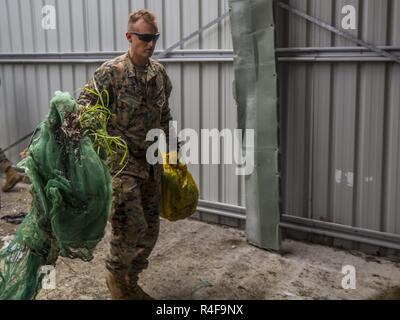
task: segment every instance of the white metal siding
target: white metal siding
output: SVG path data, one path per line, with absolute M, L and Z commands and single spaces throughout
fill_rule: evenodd
M 156 50 L 165 49 L 224 13 L 228 10 L 227 1 L 205 0 L 157 0 L 139 1 L 117 0 L 0 0 L 0 54 L 33 53 L 66 53 L 75 52 L 82 53 L 113 52 L 119 54 L 127 49 L 125 34 L 129 11 L 146 7 L 154 11 L 157 16 L 161 35 Z M 78 95 L 81 87 L 91 76 L 99 63 L 40 63 L 8 64 L 0 62 L 0 76 L 2 80 L 0 106 L 0 146 L 5 147 L 33 130 L 36 126 L 47 114 L 49 101 L 56 90 L 68 91 Z M 236 107 L 232 94 L 233 69 L 230 62 L 187 62 L 183 63 L 167 63 L 167 70 L 174 87 L 170 101 L 174 118 L 178 121 L 179 128 L 192 128 L 199 132 L 201 128 L 236 128 Z M 236 168 L 232 165 L 190 165 L 190 169 L 201 189 L 201 198 L 205 200 L 243 206 L 244 202 L 243 181 L 233 173 Z M 227 18 L 181 46 L 181 49 L 231 49 L 231 40 L 229 18 Z M 54 5 L 57 13 L 57 30 L 45 30 L 41 27 L 42 7 L 48 4 Z M 26 141 L 7 153 L 13 161 L 18 161 L 18 153 L 27 145 Z
M 355 55 L 346 62 L 340 62 L 336 57 L 347 50 L 338 47 L 355 47 L 355 44 L 285 11 L 278 7 L 278 38 L 280 47 L 298 48 L 296 58 L 305 57 L 315 48 L 337 47 L 336 54 L 322 62 L 312 60 L 280 63 L 282 125 L 283 181 L 283 214 L 292 217 L 299 217 L 307 220 L 329 222 L 392 234 L 400 234 L 400 138 L 399 131 L 400 115 L 399 111 L 400 99 L 399 83 L 400 77 L 400 65 L 392 62 L 362 61 L 363 57 Z M 377 46 L 389 46 L 399 54 L 400 38 L 399 20 L 400 10 L 400 1 L 394 0 L 323 0 L 293 0 L 284 2 L 292 6 L 341 29 L 342 5 L 353 4 L 357 9 L 358 29 L 349 33 Z

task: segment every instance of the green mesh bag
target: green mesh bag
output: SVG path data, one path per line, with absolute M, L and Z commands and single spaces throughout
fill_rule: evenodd
M 95 247 L 103 237 L 112 203 L 112 180 L 106 162 L 98 156 L 99 150 L 95 150 L 90 137 L 86 136 L 80 126 L 76 103 L 69 93 L 57 92 L 50 104 L 50 111 L 48 117 L 40 126 L 40 135 L 30 144 L 28 156 L 18 165 L 25 168 L 32 184 L 31 191 L 33 200 L 31 210 L 18 229 L 12 242 L 0 252 L 0 299 L 34 299 L 41 288 L 42 275 L 41 267 L 47 265 L 55 265 L 58 256 L 81 259 L 85 261 L 91 261 Z

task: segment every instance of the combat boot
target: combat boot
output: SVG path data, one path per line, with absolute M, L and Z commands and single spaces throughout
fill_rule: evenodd
M 107 286 L 111 294 L 112 300 L 155 300 L 136 284 L 133 285 L 116 277 L 112 273 L 108 273 L 106 280 Z
M 155 300 L 155 299 L 146 293 L 139 285 L 134 285 L 136 286 L 130 286 L 126 289 L 128 289 L 127 295 L 129 300 Z
M 22 181 L 22 177 L 16 170 L 11 167 L 10 167 L 5 171 L 6 175 L 6 181 L 2 189 L 5 192 L 9 192 L 15 185 L 21 181 Z
M 124 294 L 122 289 L 123 289 L 122 281 L 116 278 L 113 274 L 109 273 L 108 273 L 106 277 L 106 283 L 109 290 L 110 291 L 112 300 L 127 300 L 127 299 Z
M 129 298 L 129 300 L 155 300 L 155 299 L 146 293 L 138 284 L 138 274 L 135 272 L 131 272 L 126 276 L 127 280 L 126 293 Z M 138 250 L 145 250 L 143 249 L 142 248 Z

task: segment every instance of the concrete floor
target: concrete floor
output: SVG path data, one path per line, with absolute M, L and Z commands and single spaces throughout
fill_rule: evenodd
M 384 258 L 368 255 L 355 251 L 348 251 L 290 240 L 284 240 L 281 254 L 266 251 L 247 244 L 244 231 L 188 219 L 180 222 L 170 222 L 162 220 L 159 240 L 150 258 L 149 268 L 141 274 L 140 282 L 145 290 L 158 299 L 321 299 L 400 299 L 400 262 Z M 95 258 L 90 263 L 60 257 L 56 270 L 56 290 L 42 290 L 37 299 L 110 299 L 104 280 L 105 274 L 104 260 L 107 254 L 110 231 L 109 227 L 105 237 L 96 250 Z M 1 194 L 2 204 L 0 216 L 29 210 L 30 198 L 27 185 L 20 185 L 11 193 Z M 354 266 L 356 274 L 356 288 L 345 290 L 342 286 L 343 277 L 342 268 L 347 265 Z M 0 220 L 0 240 L 6 236 L 14 233 L 16 227 Z

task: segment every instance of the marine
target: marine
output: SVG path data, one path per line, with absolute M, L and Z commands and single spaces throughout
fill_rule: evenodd
M 129 47 L 127 53 L 106 62 L 96 70 L 93 77 L 85 86 L 77 101 L 81 105 L 95 104 L 98 98 L 92 91 L 101 92 L 112 114 L 107 128 L 110 135 L 119 136 L 125 140 L 129 149 L 129 158 L 126 166 L 113 182 L 114 200 L 114 210 L 111 217 L 112 235 L 109 254 L 106 261 L 108 272 L 106 280 L 112 299 L 154 299 L 138 285 L 139 274 L 148 266 L 148 258 L 156 243 L 159 232 L 159 211 L 161 196 L 161 180 L 162 168 L 160 164 L 150 165 L 146 159 L 147 148 L 154 142 L 146 141 L 147 132 L 152 129 L 162 129 L 169 139 L 169 123 L 172 119 L 169 103 L 172 86 L 165 68 L 162 64 L 151 58 L 159 36 L 156 18 L 149 10 L 139 10 L 129 15 L 128 30 L 125 34 Z M 112 173 L 116 173 L 119 168 L 111 168 Z

